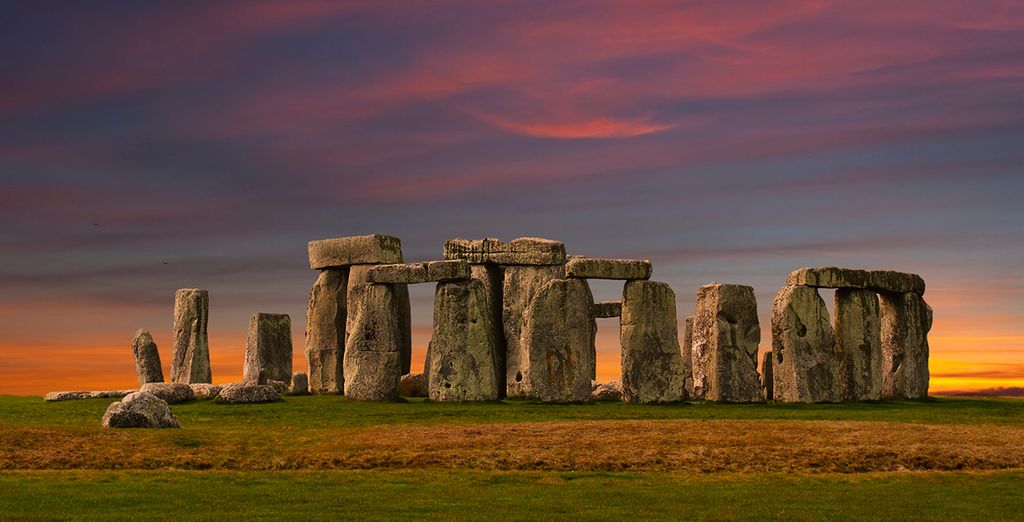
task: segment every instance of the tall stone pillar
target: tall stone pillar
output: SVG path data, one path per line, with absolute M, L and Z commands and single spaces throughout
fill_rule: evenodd
M 347 398 L 355 400 L 397 400 L 402 367 L 401 343 L 402 339 L 400 319 L 396 312 L 395 302 L 398 298 L 393 284 L 360 284 L 351 288 L 348 294 L 348 312 L 344 358 L 344 392 Z
M 343 369 L 347 299 L 348 267 L 339 269 L 325 269 L 321 271 L 311 290 L 307 312 L 307 318 L 305 338 L 305 351 L 309 372 L 309 392 L 319 394 L 342 394 L 344 389 L 344 373 Z
M 195 289 L 179 289 L 175 295 L 171 376 L 172 382 L 188 384 L 195 383 L 212 383 L 208 340 L 209 296 L 207 290 Z
M 280 381 L 290 386 L 292 380 L 293 354 L 290 317 L 286 314 L 254 313 L 251 319 L 247 336 L 243 375 L 244 382 L 256 383 L 262 373 L 267 380 Z
M 498 373 L 496 368 L 497 330 L 493 324 L 494 316 L 488 305 L 487 289 L 478 279 L 438 283 L 435 294 L 433 332 L 428 352 L 427 375 L 428 395 L 432 401 L 478 401 L 495 400 L 499 398 Z
M 786 286 L 779 291 L 775 298 L 772 311 L 773 367 L 773 388 L 775 400 L 783 402 L 839 402 L 842 398 L 842 382 L 839 370 L 839 358 L 835 351 L 835 338 L 826 307 L 816 288 L 805 286 Z
M 880 293 L 882 365 L 883 382 L 882 397 L 886 399 L 915 399 L 927 397 L 930 375 L 928 366 L 929 350 L 927 334 L 931 327 L 932 319 L 931 309 L 919 294 L 912 292 L 904 293 Z
M 140 386 L 152 382 L 163 382 L 164 380 L 158 349 L 156 344 L 148 330 L 140 329 L 136 333 L 132 341 L 132 350 L 136 366 L 138 381 Z
M 883 377 L 879 306 L 877 294 L 873 290 L 840 288 L 835 292 L 835 319 L 834 324 L 836 343 L 836 351 L 840 359 L 843 401 L 881 400 Z
M 655 403 L 683 401 L 686 397 L 686 374 L 679 344 L 676 311 L 675 295 L 669 284 L 644 280 L 637 280 L 624 283 L 620 332 L 623 400 L 632 403 Z
M 700 381 L 695 383 L 695 389 L 700 388 L 704 399 L 725 402 L 759 402 L 764 400 L 758 370 L 758 348 L 760 340 L 760 328 L 757 313 L 757 306 L 753 288 L 749 286 L 728 284 L 710 284 L 698 288 L 693 327 L 693 351 L 701 356 L 693 362 L 700 369 L 694 373 L 701 376 Z
M 596 325 L 592 314 L 593 298 L 586 281 L 578 279 L 556 279 L 548 282 L 539 289 L 527 308 L 521 334 L 521 346 L 527 361 L 525 379 L 520 382 L 529 392 L 529 396 L 550 402 L 577 402 L 590 400 L 594 357 L 593 342 Z

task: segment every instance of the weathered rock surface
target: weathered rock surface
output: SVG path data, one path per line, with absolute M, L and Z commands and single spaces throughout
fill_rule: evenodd
M 344 354 L 347 294 L 348 290 L 348 269 L 326 269 L 321 271 L 311 290 L 307 313 L 305 340 L 305 351 L 309 372 L 309 388 L 312 393 L 323 394 L 342 394 L 344 387 L 343 358 Z
M 693 330 L 694 316 L 688 316 L 684 322 L 684 328 L 683 343 L 681 352 L 684 368 L 686 397 L 690 399 L 697 399 L 704 400 L 703 396 L 697 396 L 694 386 L 693 341 Z
M 175 296 L 171 377 L 172 382 L 185 384 L 196 383 L 212 383 L 207 329 L 209 310 L 209 296 L 207 290 L 193 289 L 179 289 Z
M 102 419 L 102 426 L 109 428 L 180 428 L 179 423 L 166 402 L 153 394 L 142 391 L 129 394 L 120 401 L 109 405 Z
M 132 350 L 135 363 L 138 381 L 140 385 L 150 382 L 163 382 L 163 375 L 157 346 L 149 331 L 144 329 L 141 329 L 136 332 L 132 341 Z
M 932 317 L 931 309 L 918 294 L 909 292 L 898 294 L 879 293 L 881 323 L 882 371 L 883 376 L 882 395 L 883 399 L 915 399 L 927 397 L 930 377 L 928 365 L 929 351 L 927 335 L 931 327 Z
M 507 389 L 506 380 L 507 373 L 506 368 L 507 345 L 504 333 L 503 318 L 503 289 L 504 271 L 499 265 L 471 265 L 471 277 L 480 282 L 484 289 L 487 302 L 486 306 L 491 316 L 491 323 L 494 330 L 495 346 L 495 358 L 494 365 L 498 384 L 499 398 L 505 398 Z
M 577 256 L 571 256 L 566 263 L 566 277 L 617 280 L 645 280 L 650 278 L 652 271 L 652 264 L 647 260 L 591 258 Z
M 528 345 L 524 345 L 521 338 L 527 307 L 539 289 L 549 281 L 562 278 L 564 274 L 564 266 L 558 265 L 546 266 L 503 266 L 502 322 L 506 347 L 506 380 L 508 397 L 530 397 L 528 382 L 530 359 L 527 350 Z
M 774 300 L 772 312 L 773 391 L 775 400 L 783 402 L 839 402 L 842 398 L 842 382 L 840 374 L 839 359 L 835 352 L 835 338 L 826 307 L 816 288 L 804 286 L 786 286 L 779 291 Z
M 596 324 L 591 312 L 593 298 L 585 279 L 557 279 L 546 282 L 536 293 L 526 310 L 521 336 L 521 345 L 526 351 L 528 369 L 525 380 L 528 395 L 549 402 L 589 401 L 591 397 L 591 383 L 594 373 L 596 354 L 594 343 Z
M 220 392 L 223 387 L 222 385 L 218 385 L 207 383 L 194 383 L 189 385 L 192 390 L 194 395 L 197 400 L 206 400 L 215 398 Z
M 402 371 L 402 330 L 396 303 L 398 297 L 395 285 L 371 284 L 351 286 L 348 297 L 348 319 L 346 328 L 347 334 L 344 359 L 346 397 L 355 400 L 395 400 L 398 396 L 398 387 Z
M 667 283 L 649 281 L 629 281 L 624 286 L 620 332 L 622 352 L 621 357 L 623 400 L 633 403 L 653 403 L 682 401 L 686 399 L 686 373 L 678 339 L 678 328 L 676 316 L 675 294 Z
M 384 235 L 366 235 L 310 241 L 308 245 L 308 253 L 311 268 L 317 270 L 328 268 L 335 268 L 358 264 L 386 264 L 403 262 L 400 238 Z
M 276 391 L 280 394 L 287 394 L 290 388 L 290 384 L 279 380 L 267 379 L 266 384 L 272 387 Z M 252 385 L 252 382 L 247 383 Z
M 258 313 L 252 315 L 246 341 L 246 349 L 244 359 L 243 380 L 247 382 L 255 382 L 261 370 L 265 370 L 267 379 L 284 382 L 287 389 L 292 377 L 292 345 L 290 317 L 286 314 Z
M 761 376 L 761 386 L 765 400 L 770 401 L 774 401 L 773 380 L 773 358 L 771 351 L 768 351 L 763 354 Z
M 88 391 L 61 391 L 57 392 L 49 392 L 44 396 L 44 400 L 48 402 L 56 402 L 72 400 L 78 400 L 92 398 L 91 396 L 92 392 Z
M 835 294 L 835 313 L 834 330 L 836 341 L 836 352 L 840 359 L 840 374 L 842 378 L 842 398 L 848 401 L 881 400 L 882 384 L 882 353 L 880 331 L 880 314 L 877 294 L 872 290 L 839 288 Z
M 411 335 L 411 309 L 408 286 L 403 284 L 390 285 L 394 290 L 395 297 L 392 301 L 393 312 L 398 319 L 399 331 L 399 347 L 401 367 L 401 374 L 407 374 L 411 369 L 412 340 Z M 367 284 L 369 271 L 374 268 L 374 265 L 354 265 L 349 268 L 348 286 L 349 300 L 351 300 L 351 293 L 356 286 Z
M 196 399 L 195 394 L 189 384 L 177 383 L 172 382 L 170 383 L 147 383 L 141 386 L 140 390 L 154 395 L 165 401 L 169 404 L 173 404 Z
M 693 361 L 695 375 L 701 376 L 694 381 L 695 393 L 702 395 L 705 400 L 728 402 L 758 402 L 763 400 L 760 379 L 757 369 L 760 332 L 755 295 L 752 286 L 725 284 L 709 284 L 698 288 L 692 335 L 693 352 L 699 355 Z
M 925 290 L 925 282 L 919 275 L 885 270 L 865 270 L 831 267 L 820 267 L 818 268 L 802 268 L 794 271 L 787 278 L 786 284 L 790 286 L 805 286 L 827 288 L 843 288 L 870 289 L 880 292 L 889 292 L 900 293 L 911 292 L 923 294 Z
M 308 377 L 305 372 L 296 372 L 292 378 L 288 393 L 291 395 L 304 395 L 309 394 Z
M 427 376 L 428 394 L 431 400 L 444 401 L 475 401 L 496 400 L 499 394 L 495 363 L 495 354 L 497 347 L 496 332 L 485 288 L 479 280 L 471 279 L 466 281 L 439 283 L 436 288 L 434 309 L 433 332 L 428 351 Z
M 621 301 L 603 301 L 595 303 L 592 309 L 592 313 L 595 318 L 605 318 L 620 317 L 622 312 L 622 305 Z
M 591 400 L 597 402 L 618 402 L 622 400 L 622 387 L 620 382 L 616 381 L 611 381 L 607 383 L 601 383 L 594 381 L 592 385 Z
M 126 389 L 124 390 L 112 390 L 94 391 L 89 393 L 89 398 L 122 398 L 132 393 L 134 393 L 138 390 Z
M 271 385 L 244 383 L 234 383 L 226 385 L 222 388 L 216 399 L 219 402 L 235 404 L 246 403 L 265 403 L 280 400 L 280 393 Z
M 367 273 L 367 281 L 374 283 L 401 284 L 412 284 L 434 282 L 457 281 L 469 279 L 471 275 L 471 271 L 469 263 L 463 260 L 447 260 L 418 263 L 412 263 L 377 265 L 369 269 Z
M 494 238 L 488 238 L 480 240 L 470 240 L 459 238 L 446 241 L 444 248 L 444 256 L 446 260 L 463 259 L 473 264 L 524 265 L 563 265 L 566 261 L 566 256 L 564 243 L 540 238 L 518 238 L 506 243 Z
M 408 374 L 401 377 L 399 388 L 399 395 L 403 397 L 427 397 L 428 395 L 425 375 L 420 373 Z

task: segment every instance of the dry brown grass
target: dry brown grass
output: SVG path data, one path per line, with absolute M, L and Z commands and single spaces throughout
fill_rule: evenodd
M 929 425 L 874 422 L 763 420 L 625 420 L 422 426 L 404 425 L 362 428 L 235 430 L 214 433 L 184 430 L 122 430 L 0 427 L 0 469 L 141 469 L 164 468 L 265 470 L 270 469 L 456 468 L 491 470 L 750 472 L 834 472 L 847 473 L 901 470 L 976 470 L 1024 468 L 1024 428 L 1008 426 Z

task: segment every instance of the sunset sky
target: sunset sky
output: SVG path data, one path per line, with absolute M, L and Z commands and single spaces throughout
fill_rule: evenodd
M 445 238 L 537 236 L 563 240 L 571 254 L 652 259 L 655 278 L 673 285 L 681 319 L 692 312 L 696 287 L 712 281 L 748 284 L 757 289 L 764 351 L 770 348 L 770 300 L 793 268 L 822 265 L 894 269 L 922 274 L 935 315 L 931 343 L 932 392 L 1024 385 L 1024 1 L 773 1 L 688 2 L 174 2 L 6 3 L 0 31 L 0 393 L 35 394 L 56 390 L 136 387 L 130 340 L 138 327 L 153 332 L 168 376 L 173 295 L 178 287 L 208 288 L 214 382 L 239 380 L 248 318 L 255 311 L 291 314 L 297 370 L 304 370 L 303 328 L 309 288 L 317 275 L 307 267 L 308 240 L 379 232 L 402 238 L 406 261 L 438 259 Z M 422 364 L 432 316 L 433 285 L 412 287 L 415 357 Z M 599 320 L 599 380 L 618 378 L 617 320 Z M 597 299 L 619 299 L 622 283 L 594 282 Z

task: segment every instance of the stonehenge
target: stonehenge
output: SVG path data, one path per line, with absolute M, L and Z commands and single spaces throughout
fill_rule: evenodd
M 244 360 L 243 381 L 256 382 L 259 376 L 263 371 L 268 380 L 274 380 L 290 385 L 292 378 L 292 346 L 290 317 L 285 314 L 255 313 L 251 319 L 247 336 Z
M 764 400 L 760 379 L 757 369 L 760 328 L 757 313 L 757 306 L 753 288 L 749 286 L 713 283 L 698 288 L 696 306 L 690 333 L 694 393 L 706 400 L 728 402 L 758 402 Z
M 187 384 L 196 383 L 212 383 L 207 330 L 209 310 L 209 296 L 207 290 L 195 289 L 182 289 L 177 291 L 175 297 L 173 331 L 173 345 L 171 375 L 171 382 Z
M 428 398 L 432 400 L 459 401 L 473 401 L 496 400 L 499 396 L 496 360 L 498 343 L 493 317 L 488 306 L 487 290 L 479 280 L 469 278 L 468 263 L 465 270 L 466 278 L 461 281 L 449 281 L 438 284 L 435 293 L 433 332 L 427 354 L 425 379 Z
M 622 387 L 623 400 L 632 403 L 649 403 L 678 402 L 686 399 L 686 375 L 678 338 L 675 295 L 669 284 L 644 280 L 626 282 L 623 293 L 621 324 L 620 328 Z
M 320 394 L 342 394 L 344 386 L 343 363 L 347 303 L 348 275 L 347 270 L 337 269 L 322 269 L 311 290 L 307 310 L 307 319 L 305 333 L 305 353 L 307 360 L 310 392 Z
M 140 328 L 136 333 L 132 341 L 132 350 L 135 362 L 137 377 L 140 386 L 150 382 L 163 382 L 164 379 L 159 356 L 158 348 L 149 331 Z

